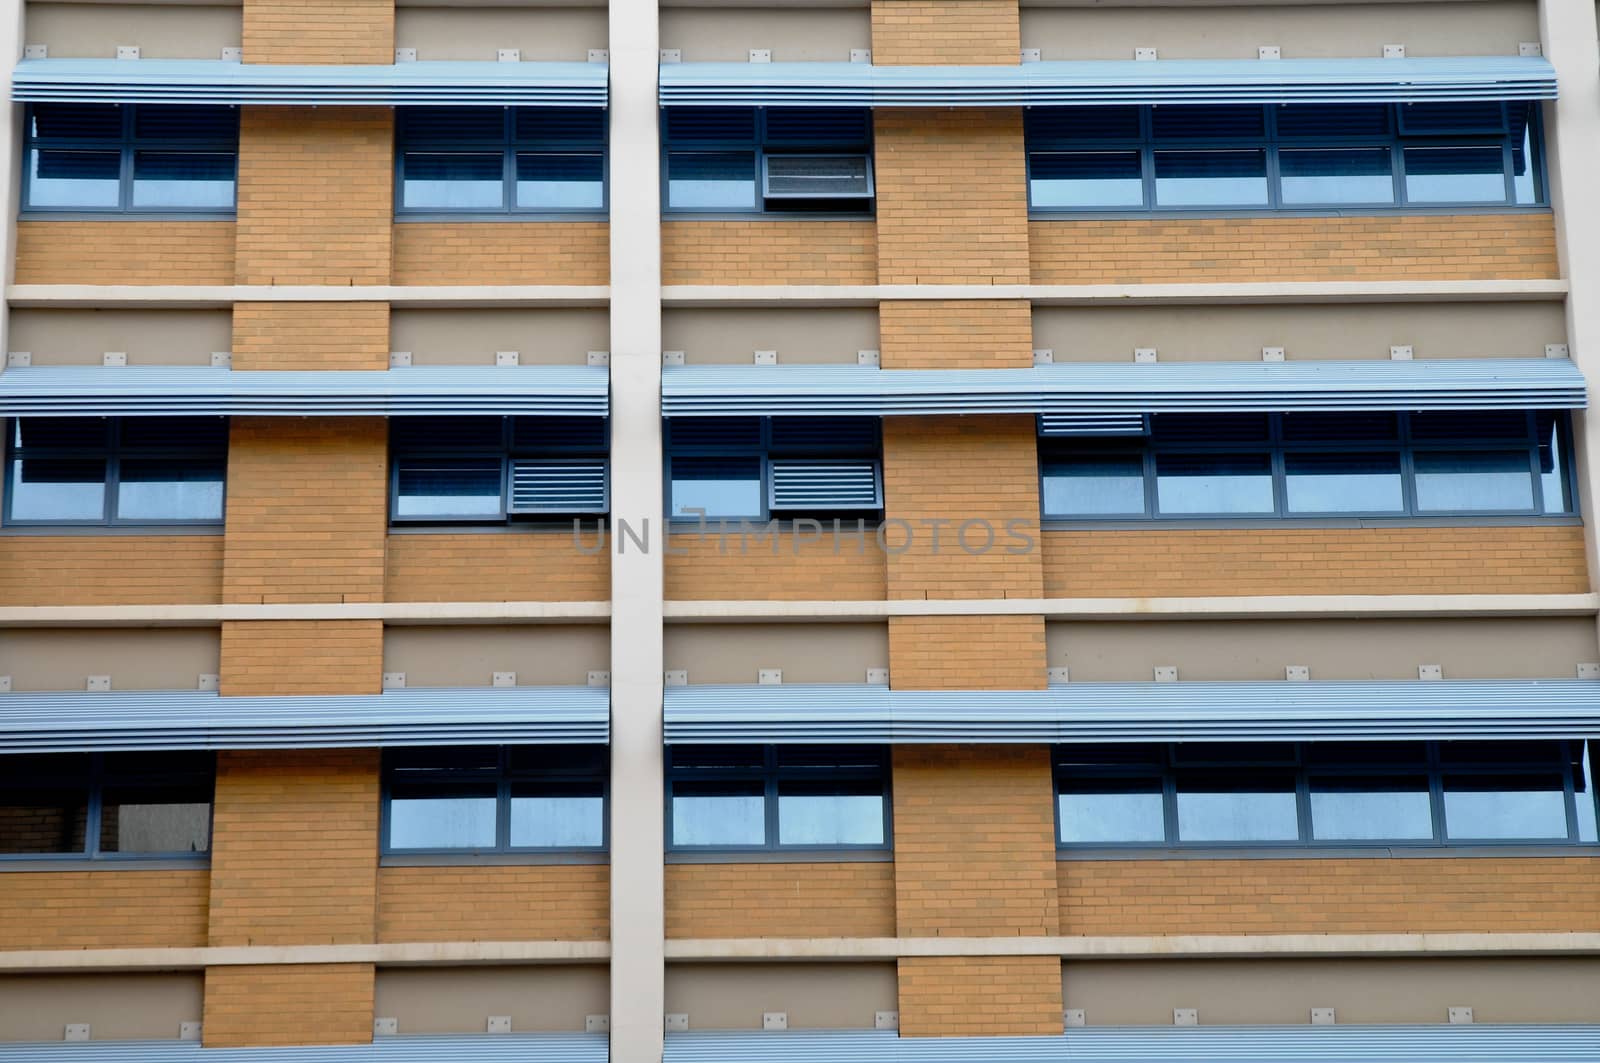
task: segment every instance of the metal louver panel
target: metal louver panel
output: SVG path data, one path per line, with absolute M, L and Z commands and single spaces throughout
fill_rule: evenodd
M 0 1059 L 8 1063 L 441 1063 L 606 1063 L 608 1052 L 606 1035 L 550 1034 L 379 1037 L 369 1044 L 246 1048 L 204 1048 L 199 1041 L 103 1041 L 14 1044 L 0 1045 Z
M 1119 436 L 1141 436 L 1149 434 L 1148 416 L 1141 414 L 1044 414 L 1039 416 L 1039 434 L 1044 437 Z
M 768 154 L 763 155 L 763 196 L 770 199 L 847 199 L 871 197 L 873 189 L 870 159 L 866 154 Z
M 1513 739 L 1591 734 L 1600 728 L 1600 680 L 1538 680 L 1070 683 L 1033 691 L 906 691 L 856 684 L 703 685 L 669 688 L 665 694 L 665 732 L 668 743 L 847 743 L 1132 741 L 1147 742 L 1490 738 Z
M 660 69 L 661 101 L 665 106 L 951 106 L 1083 104 L 1170 104 L 1327 103 L 1550 99 L 1556 96 L 1555 70 L 1547 60 L 1536 57 L 1488 56 L 1396 59 L 1171 60 L 1144 62 L 1129 60 L 1047 61 L 1008 66 L 887 66 L 841 62 L 721 63 L 663 64 Z
M 824 510 L 841 509 L 876 509 L 882 506 L 878 462 L 868 459 L 771 459 L 771 508 L 775 510 L 798 509 Z
M 608 507 L 606 458 L 575 458 L 571 459 L 514 459 L 511 463 L 510 504 L 509 511 L 516 514 L 549 513 L 604 513 Z
M 418 688 L 386 691 L 378 695 L 227 697 L 196 691 L 140 691 L 20 693 L 0 694 L 0 753 L 130 750 L 321 748 L 533 742 L 550 743 L 604 743 L 609 738 L 609 690 L 602 688 L 556 686 L 487 688 Z
M 29 102 L 48 101 L 123 103 L 272 104 L 350 104 L 424 106 L 482 104 L 517 106 L 546 105 L 604 107 L 607 102 L 607 67 L 604 63 L 536 62 L 419 61 L 384 65 L 279 65 L 210 60 L 25 59 L 17 64 L 13 77 L 12 99 Z

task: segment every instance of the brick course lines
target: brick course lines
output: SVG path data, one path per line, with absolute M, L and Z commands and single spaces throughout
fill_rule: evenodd
M 221 600 L 223 535 L 129 536 L 0 537 L 0 606 L 78 606 L 182 604 L 214 604 Z
M 363 1044 L 372 1040 L 375 976 L 372 964 L 320 964 L 211 967 L 206 969 L 203 1038 L 206 1048 L 314 1044 Z
M 826 522 L 820 539 L 796 542 L 794 532 L 782 532 L 767 542 L 741 535 L 734 524 L 723 538 L 713 524 L 704 538 L 693 535 L 674 535 L 672 549 L 683 552 L 665 557 L 665 592 L 667 600 L 846 600 L 873 601 L 885 599 L 885 557 L 877 545 L 875 523 L 869 522 L 859 541 L 854 521 L 841 519 L 841 531 L 836 541 L 830 522 Z
M 338 4 L 319 0 L 252 0 L 244 6 L 242 41 L 245 60 L 252 63 L 281 64 L 391 64 L 394 60 L 394 0 L 339 0 Z
M 381 691 L 382 661 L 382 622 L 377 620 L 343 621 L 269 621 L 226 621 L 222 624 L 220 689 L 223 696 L 345 694 L 375 694 Z
M 883 301 L 879 307 L 880 347 L 881 364 L 884 369 L 936 369 L 1025 368 L 1032 366 L 1032 306 L 1027 300 L 966 300 L 962 301 Z
M 231 219 L 215 221 L 22 221 L 17 224 L 16 284 L 226 285 L 234 282 L 235 222 Z
M 1034 1036 L 1062 1034 L 1062 993 L 1061 962 L 1053 956 L 976 958 L 954 957 L 901 958 L 898 962 L 900 1036 L 905 1037 Z
M 1068 861 L 1058 863 L 1062 935 L 1295 934 L 1497 932 L 1600 932 L 1600 859 L 1589 857 L 1456 858 Z
M 235 303 L 233 314 L 232 367 L 239 370 L 383 370 L 389 367 L 389 304 L 378 302 L 318 303 L 277 302 L 269 303 Z
M 895 934 L 895 866 L 887 862 L 850 862 L 846 863 L 770 863 L 668 864 L 665 870 L 666 938 L 718 938 L 887 937 Z
M 1021 109 L 986 109 L 880 108 L 875 110 L 875 164 L 879 284 L 1025 284 L 1029 277 L 1028 229 L 1022 118 Z
M 1040 616 L 982 616 L 978 617 L 890 617 L 888 623 L 891 686 L 903 690 L 984 689 L 1020 690 L 1045 688 L 1047 657 L 1044 619 Z
M 663 285 L 754 285 L 815 284 L 869 285 L 877 283 L 877 238 L 874 221 L 761 221 L 667 221 L 662 224 L 662 259 Z
M 1042 534 L 1045 594 L 1050 597 L 1134 597 L 1337 594 L 1582 593 L 1589 589 L 1581 526 L 1547 526 L 1123 530 L 1047 531 Z
M 377 933 L 379 942 L 561 940 L 601 940 L 609 936 L 609 867 L 603 864 L 577 865 L 420 867 L 389 867 L 378 871 Z
M 545 222 L 439 223 L 409 222 L 393 226 L 394 283 L 398 285 L 607 285 L 609 281 L 609 230 L 605 222 Z
M 387 512 L 387 422 L 381 418 L 326 418 L 234 417 L 231 423 L 227 489 L 224 594 L 229 603 L 372 602 L 382 600 Z
M 1019 6 L 1016 0 L 874 0 L 871 6 L 873 63 L 880 65 L 1014 65 L 1020 62 Z
M 391 535 L 387 540 L 386 601 L 601 601 L 609 599 L 609 551 L 590 554 L 580 553 L 569 530 L 557 533 L 457 534 L 421 534 Z M 586 521 L 581 534 L 584 549 L 593 549 L 598 539 L 592 522 Z
M 168 947 L 200 947 L 206 945 L 209 871 L 200 868 L 181 870 L 115 870 L 9 873 L 0 876 L 0 950 Z
M 366 944 L 374 942 L 378 847 L 379 755 L 376 749 L 225 751 L 218 753 L 214 812 L 209 942 L 211 946 L 334 944 Z
M 1376 215 L 1367 217 L 1146 219 L 1090 221 L 1036 221 L 1030 225 L 1033 284 L 1120 284 L 1210 282 L 1288 282 L 1384 280 L 1554 279 L 1559 276 L 1553 216 L 1541 213 L 1503 215 Z

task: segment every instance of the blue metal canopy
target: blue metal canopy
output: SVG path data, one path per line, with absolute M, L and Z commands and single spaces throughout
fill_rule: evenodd
M 948 370 L 891 370 L 839 365 L 667 367 L 663 372 L 663 411 L 668 416 L 827 415 L 907 415 L 984 413 L 1121 414 L 1176 412 L 1540 409 L 1583 408 L 1586 403 L 1585 379 L 1572 360 L 1553 358 L 1392 361 L 1382 360 L 1261 362 L 1065 363 L 1014 369 Z
M 245 1048 L 203 1048 L 198 1041 L 107 1041 L 0 1044 L 0 1060 L 4 1063 L 607 1063 L 608 1047 L 605 1035 L 548 1033 L 456 1036 L 401 1036 L 376 1038 L 371 1044 Z
M 148 750 L 359 747 L 533 742 L 546 743 L 606 743 L 609 739 L 609 689 L 580 686 L 489 688 L 417 688 L 386 691 L 379 695 L 222 697 L 210 692 L 178 691 L 43 692 L 0 694 L 0 754 L 97 750 Z
M 1399 59 L 1168 60 L 1146 61 L 1099 60 L 1034 62 L 1010 66 L 884 66 L 843 62 L 689 63 L 662 64 L 660 91 L 662 105 L 855 106 L 981 106 L 1198 103 L 1205 104 L 1328 103 L 1554 99 L 1557 91 L 1554 67 L 1539 57 L 1487 56 Z
M 138 59 L 22 59 L 13 73 L 13 99 L 26 102 L 332 105 L 475 105 L 604 107 L 607 103 L 608 69 L 605 63 L 537 62 L 420 61 L 382 65 L 273 65 L 214 60 Z
M 669 743 L 914 743 L 937 742 L 1028 743 L 1083 741 L 1183 742 L 1198 741 L 1374 740 L 1490 738 L 1509 739 L 1600 734 L 1600 680 L 1551 679 L 1543 680 L 1177 682 L 1071 683 L 1031 691 L 901 690 L 865 684 L 692 685 L 665 690 L 665 740 Z
M 0 416 L 306 415 L 311 414 L 384 416 L 421 414 L 606 416 L 609 380 L 606 367 L 537 365 L 533 366 L 425 366 L 383 370 L 243 371 L 223 368 L 147 366 L 129 367 L 81 366 L 12 367 L 0 373 Z

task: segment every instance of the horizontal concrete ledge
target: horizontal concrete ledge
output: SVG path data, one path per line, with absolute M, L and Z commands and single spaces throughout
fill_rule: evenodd
M 212 626 L 232 620 L 380 620 L 391 625 L 420 624 L 441 624 L 573 622 L 604 622 L 612 615 L 610 601 L 545 602 L 515 602 L 324 603 L 276 604 L 76 606 L 17 606 L 0 608 L 0 626 Z
M 608 286 L 544 285 L 453 286 L 175 285 L 40 285 L 20 284 L 6 289 L 10 306 L 63 308 L 78 307 L 113 308 L 158 305 L 169 308 L 204 308 L 227 307 L 239 302 L 387 302 L 400 307 L 498 307 L 535 305 L 552 307 L 609 305 L 610 291 Z
M 892 300 L 1024 299 L 1039 305 L 1157 305 L 1352 302 L 1545 301 L 1562 300 L 1570 288 L 1565 280 L 1489 280 L 1479 281 L 1326 282 L 1064 285 L 700 285 L 666 286 L 661 290 L 664 306 L 775 306 L 801 302 L 825 306 L 864 306 Z
M 609 940 L 546 940 L 505 942 L 440 942 L 351 945 L 257 946 L 10 951 L 0 952 L 0 972 L 103 971 L 154 969 L 175 970 L 222 966 L 282 964 L 371 963 L 384 966 L 538 963 L 603 963 L 611 957 Z

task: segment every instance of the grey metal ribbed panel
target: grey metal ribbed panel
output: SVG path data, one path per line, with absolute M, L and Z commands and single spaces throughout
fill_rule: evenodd
M 665 735 L 668 743 L 844 743 L 1141 741 L 1146 742 L 1215 740 L 1260 741 L 1337 739 L 1520 738 L 1600 734 L 1600 680 L 1531 680 L 1072 683 L 1031 691 L 898 691 L 885 686 L 848 684 L 700 685 L 668 688 L 665 693 Z
M 37 1043 L 0 1045 L 0 1063 L 605 1063 L 608 1053 L 604 1035 L 572 1034 L 513 1034 L 464 1036 L 401 1036 L 380 1038 L 369 1044 L 354 1045 L 245 1048 L 202 1048 L 199 1042 L 159 1041 L 125 1042 Z
M 299 415 L 318 414 L 382 416 L 439 414 L 607 416 L 609 376 L 605 367 L 544 365 L 507 367 L 482 365 L 413 367 L 382 370 L 244 371 L 207 367 L 138 366 L 134 367 L 76 366 L 11 367 L 0 373 L 0 416 L 46 416 Z
M 1321 103 L 1547 99 L 1556 97 L 1556 73 L 1548 61 L 1535 57 L 1490 56 L 1398 59 L 1171 60 L 1151 62 L 1108 60 L 1030 62 L 1014 66 L 887 66 L 823 62 L 662 64 L 660 77 L 662 105 L 863 106 L 993 106 L 1004 105 Z
M 609 689 L 556 686 L 487 688 L 417 688 L 387 691 L 378 695 L 230 697 L 195 691 L 42 692 L 0 694 L 0 753 L 157 749 L 333 748 L 343 747 L 512 743 L 606 743 L 609 738 Z
M 604 63 L 427 61 L 379 65 L 270 65 L 211 60 L 26 59 L 15 66 L 12 98 L 18 101 L 133 103 L 244 104 L 493 105 L 605 107 L 607 102 L 607 67 Z
M 831 415 L 917 415 L 951 413 L 1022 413 L 1094 415 L 1182 412 L 1541 409 L 1582 409 L 1587 401 L 1584 376 L 1568 358 L 1397 360 L 1283 362 L 1073 363 L 1013 369 L 963 370 L 890 370 L 850 366 L 683 366 L 664 369 L 664 410 L 668 416 Z

